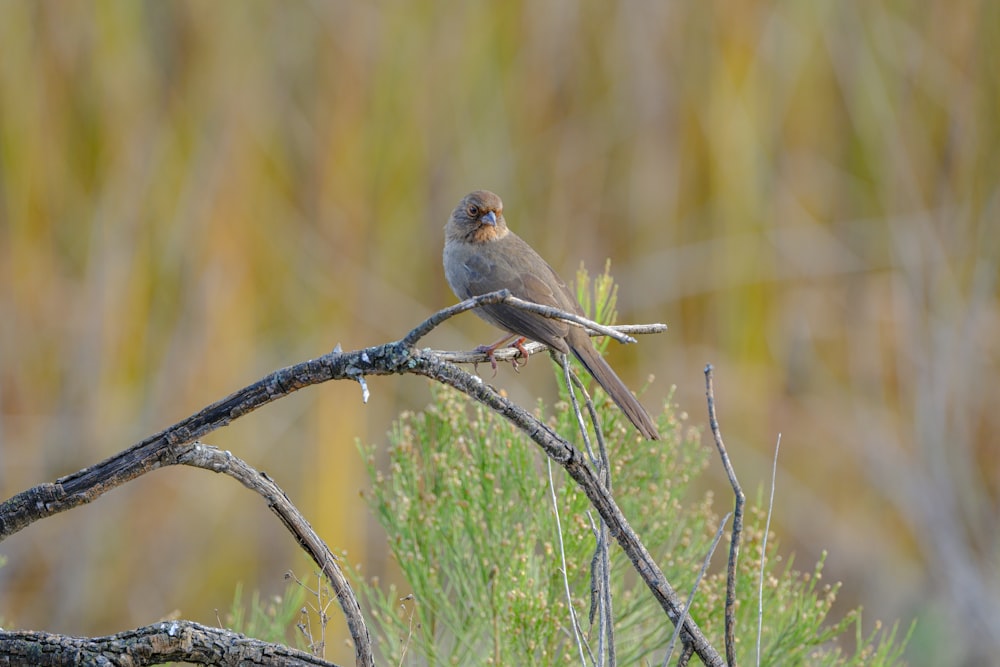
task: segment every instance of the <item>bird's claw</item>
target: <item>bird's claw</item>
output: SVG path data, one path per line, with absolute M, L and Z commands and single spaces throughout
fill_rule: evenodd
M 485 354 L 489 362 L 493 372 L 491 378 L 496 377 L 498 366 L 495 357 L 495 346 L 481 345 L 474 349 L 475 353 Z M 478 374 L 478 362 L 474 362 L 474 371 Z
M 529 355 L 523 343 L 527 340 L 525 337 L 519 337 L 509 346 L 515 348 L 519 353 L 510 359 L 515 372 L 519 372 L 519 368 L 525 366 L 527 363 Z M 509 339 L 509 337 L 492 345 L 481 345 L 476 347 L 473 352 L 479 354 L 485 354 L 489 362 L 493 372 L 491 377 L 495 377 L 498 370 L 498 363 L 495 357 L 495 352 L 497 348 Z M 474 362 L 474 371 L 478 374 L 478 362 Z M 519 356 L 523 361 L 518 361 Z
M 512 366 L 515 372 L 519 372 L 519 368 L 526 366 L 528 362 L 529 355 L 523 343 L 527 340 L 525 337 L 520 337 L 510 346 L 516 348 L 519 356 L 515 356 L 511 358 Z M 518 361 L 519 357 L 522 361 Z

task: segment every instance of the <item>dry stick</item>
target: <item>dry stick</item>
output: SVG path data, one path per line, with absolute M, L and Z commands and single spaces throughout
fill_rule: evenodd
M 300 546 L 317 565 L 330 583 L 341 607 L 345 612 L 352 636 L 357 635 L 367 635 L 360 606 L 346 577 L 337 562 L 337 558 L 283 491 L 268 475 L 259 472 L 234 455 L 197 441 L 181 447 L 178 456 L 178 463 L 229 475 L 265 499 L 269 508 L 293 535 Z M 356 655 L 359 664 L 375 665 L 369 639 L 363 656 Z
M 583 389 L 582 384 L 571 370 L 567 353 L 552 353 L 552 358 L 563 370 L 565 383 L 573 412 L 586 450 L 593 466 L 599 470 L 600 466 L 596 459 L 582 413 L 573 386 L 578 386 L 584 394 L 585 401 L 593 424 L 599 434 L 599 423 L 590 398 Z M 603 666 L 604 652 L 603 613 L 603 596 L 599 596 L 598 559 L 600 544 L 600 534 L 595 530 L 595 537 L 598 547 L 591 562 L 591 574 L 590 609 L 588 616 L 588 623 L 592 626 L 594 622 L 595 611 L 601 609 L 598 638 L 598 655 Z
M 432 350 L 434 354 L 444 361 L 461 364 L 468 363 L 482 363 L 490 360 L 484 352 L 464 351 Z M 662 333 L 667 330 L 666 324 L 658 324 L 622 325 L 616 325 L 608 328 L 623 334 L 633 335 L 646 335 Z M 520 356 L 520 350 L 514 347 L 505 347 L 494 350 L 494 360 L 499 361 L 506 361 L 515 359 Z M 522 346 L 529 357 L 534 354 L 550 350 L 547 346 L 542 343 L 531 341 Z M 592 336 L 604 335 L 587 327 L 587 333 Z
M 319 617 L 320 626 L 319 630 L 320 636 L 319 641 L 315 640 L 312 630 L 311 620 L 305 607 L 300 609 L 300 615 L 306 620 L 297 622 L 296 627 L 302 634 L 303 638 L 309 642 L 310 650 L 314 652 L 318 648 L 325 650 L 326 642 L 326 629 L 329 618 L 327 613 L 330 605 L 330 600 L 323 601 L 324 590 L 322 578 L 318 578 L 315 590 L 309 587 L 307 580 L 301 580 L 289 569 L 283 577 L 287 580 L 291 579 L 302 589 L 316 598 L 316 603 L 308 602 L 306 603 Z
M 614 327 L 600 324 L 581 316 L 554 308 L 519 299 L 513 296 L 505 298 L 504 302 L 526 311 L 538 314 L 548 318 L 562 320 L 569 323 L 577 325 L 585 329 L 590 329 L 600 334 L 606 335 L 621 343 L 637 343 L 636 339 L 621 332 Z
M 619 331 L 619 328 L 599 324 L 581 316 L 550 307 L 522 300 L 512 296 L 509 290 L 504 289 L 466 300 L 437 312 L 408 333 L 400 342 L 406 346 L 414 346 L 416 342 L 444 321 L 461 313 L 482 306 L 502 303 L 552 319 L 559 319 L 608 336 L 622 343 L 636 343 L 636 339 Z M 665 329 L 665 324 L 651 325 Z
M 556 529 L 558 541 L 560 558 L 560 569 L 563 575 L 564 588 L 567 599 L 567 606 L 577 645 L 582 666 L 587 667 L 586 658 L 584 654 L 584 647 L 586 643 L 578 621 L 568 580 L 568 573 L 565 556 L 565 551 L 557 498 L 552 471 L 551 459 L 546 459 L 550 492 L 556 524 Z M 589 644 L 586 650 L 590 653 Z
M 766 547 L 771 519 L 773 512 L 773 504 L 776 482 L 777 462 L 781 439 L 781 434 L 779 433 L 777 439 L 772 467 L 772 476 L 770 488 L 769 501 L 764 533 L 762 539 L 761 547 L 759 581 L 758 602 L 758 622 L 756 644 L 756 666 L 760 666 L 763 610 L 763 596 Z
M 591 609 L 589 621 L 592 625 L 596 598 L 596 606 L 599 610 L 599 630 L 602 638 L 607 637 L 607 654 L 610 667 L 614 667 L 617 663 L 617 656 L 614 631 L 610 573 L 610 565 L 607 535 L 607 528 L 602 520 L 599 528 L 594 519 L 592 513 L 588 510 L 586 514 L 596 541 L 596 545 L 594 555 L 591 561 Z M 604 653 L 601 648 L 602 664 Z
M 399 599 L 401 612 L 406 610 L 405 602 L 412 602 L 408 616 L 408 625 L 407 636 L 402 641 L 402 648 L 397 666 L 400 667 L 405 663 L 407 653 L 413 639 L 413 618 L 417 601 L 413 594 L 409 594 Z
M 684 617 L 688 614 L 696 592 L 710 564 L 711 559 L 724 531 L 725 525 L 728 520 L 731 513 L 727 513 L 720 523 L 712 543 L 703 561 L 703 563 L 695 582 L 690 592 L 683 611 Z M 666 667 L 672 654 L 679 632 L 678 632 L 680 625 L 674 631 L 668 645 L 666 654 L 662 665 Z
M 590 439 L 582 412 L 573 387 L 572 374 L 567 354 L 563 353 L 560 353 L 551 355 L 562 368 L 567 389 L 571 404 L 584 445 L 595 467 L 599 469 L 591 444 Z M 598 423 L 594 417 L 594 412 L 590 413 L 595 425 Z M 585 400 L 589 400 L 589 395 Z
M 595 432 L 595 438 L 598 444 L 598 453 L 596 456 L 590 446 L 590 442 L 585 433 L 584 439 L 592 464 L 599 473 L 601 480 L 609 491 L 611 491 L 610 467 L 605 440 L 599 417 L 593 402 L 582 381 L 569 363 L 569 372 L 568 377 L 572 379 L 573 385 L 579 389 L 584 399 L 584 404 L 587 409 L 590 420 Z M 577 402 L 574 395 L 572 405 L 582 431 L 585 431 Z M 568 355 L 553 355 L 557 363 L 565 370 L 567 366 L 564 362 Z M 623 330 L 638 328 L 632 325 L 617 327 Z M 601 335 L 595 333 L 591 335 Z
M 213 628 L 189 621 L 165 621 L 104 637 L 82 638 L 35 631 L 0 631 L 4 639 L 4 665 L 40 665 L 87 664 L 98 665 L 127 664 L 137 667 L 180 661 L 209 665 L 273 665 L 281 667 L 337 667 L 331 663 L 303 651 L 259 640 L 221 628 Z
M 610 577 L 610 554 L 608 546 L 608 529 L 605 523 L 601 520 L 599 531 L 594 525 L 593 519 L 588 511 L 588 516 L 595 533 L 596 545 L 591 567 L 592 573 L 592 580 L 597 582 L 597 590 L 600 597 L 599 608 L 601 612 L 599 627 L 603 637 L 607 637 L 607 654 L 609 667 L 617 667 L 617 656 L 613 618 L 613 602 Z M 612 493 L 611 469 L 604 434 L 593 402 L 582 382 L 576 373 L 571 371 L 573 381 L 583 394 L 588 412 L 595 431 L 595 438 L 598 444 L 598 458 L 594 463 L 600 479 L 608 493 Z M 593 601 L 589 620 L 593 624 Z
M 607 529 L 602 520 L 599 530 L 595 525 L 588 511 L 596 543 L 591 565 L 591 599 L 589 622 L 593 626 L 595 605 L 599 613 L 598 634 L 598 647 L 599 665 L 603 667 L 606 654 L 609 667 L 616 667 L 617 662 L 612 617 L 612 599 L 610 585 L 610 558 L 607 543 Z M 594 405 L 582 382 L 571 368 L 568 357 L 565 353 L 552 356 L 562 368 L 572 407 L 585 445 L 595 469 L 609 494 L 611 490 L 610 481 L 610 468 L 602 430 Z M 600 458 L 596 458 L 593 452 L 583 416 L 573 386 L 578 387 L 583 395 L 599 446 Z M 595 595 L 599 603 L 594 604 Z
M 718 450 L 735 496 L 732 535 L 727 571 L 727 583 L 725 609 L 725 634 L 726 656 L 729 667 L 736 667 L 735 642 L 736 567 L 738 560 L 743 524 L 743 515 L 745 498 L 723 442 L 715 407 L 712 365 L 708 364 L 705 368 L 706 386 L 706 393 L 710 426 Z
M 663 610 L 674 623 L 680 622 L 682 603 L 618 507 L 575 448 L 519 406 L 506 399 L 480 379 L 443 360 L 430 351 L 414 349 L 415 342 L 449 317 L 482 305 L 508 302 L 511 298 L 506 290 L 466 300 L 431 316 L 406 335 L 402 340 L 346 353 L 334 352 L 272 373 L 157 434 L 151 436 L 97 464 L 47 484 L 38 485 L 0 503 L 0 541 L 36 521 L 89 502 L 108 491 L 160 466 L 176 463 L 170 460 L 175 447 L 194 441 L 271 402 L 300 389 L 334 379 L 356 379 L 363 376 L 414 373 L 448 384 L 486 405 L 521 429 L 581 487 Z M 725 662 L 691 618 L 685 619 L 682 635 L 707 666 L 722 667 Z M 652 325 L 650 330 L 665 330 L 664 325 Z M 354 636 L 357 653 L 362 637 Z M 583 319 L 567 313 L 567 319 Z

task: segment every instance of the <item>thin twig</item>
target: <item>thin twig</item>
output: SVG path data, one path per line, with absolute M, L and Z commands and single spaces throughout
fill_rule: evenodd
M 779 433 L 777 438 L 772 467 L 772 477 L 770 487 L 769 500 L 764 532 L 761 545 L 758 600 L 758 622 L 756 644 L 756 666 L 760 667 L 763 608 L 763 595 L 766 548 L 773 509 L 773 503 L 776 484 L 777 461 L 780 448 L 781 434 Z
M 551 459 L 546 459 L 550 492 L 556 524 L 557 539 L 559 547 L 560 565 L 571 623 L 575 635 L 582 667 L 587 666 L 584 650 L 585 641 L 576 614 L 569 583 L 564 544 L 557 498 L 552 470 Z
M 307 602 L 308 607 L 319 617 L 320 625 L 319 632 L 320 636 L 318 640 L 313 636 L 310 616 L 304 606 L 300 612 L 305 619 L 304 623 L 300 621 L 297 626 L 307 641 L 314 655 L 324 655 L 326 643 L 325 638 L 329 619 L 328 612 L 331 600 L 323 601 L 324 590 L 322 572 L 317 574 L 317 584 L 315 589 L 311 588 L 305 580 L 301 580 L 290 570 L 285 572 L 285 580 L 291 579 L 302 589 L 316 598 L 316 603 Z
M 597 465 L 586 426 L 574 389 L 573 374 L 571 370 L 567 355 L 564 353 L 554 353 L 553 356 L 561 367 L 564 373 L 564 377 L 573 412 L 576 418 L 578 427 L 586 450 L 595 466 Z
M 510 296 L 502 300 L 506 304 L 511 305 L 526 311 L 535 313 L 551 319 L 559 319 L 579 326 L 585 329 L 591 329 L 599 333 L 610 337 L 623 344 L 636 343 L 636 339 L 620 332 L 613 327 L 601 324 L 582 316 L 555 308 L 520 299 L 516 297 Z
M 734 504 L 732 536 L 727 571 L 727 581 L 725 611 L 725 636 L 726 654 L 729 667 L 737 667 L 735 651 L 735 615 L 736 593 L 736 572 L 743 526 L 743 516 L 745 501 L 745 496 L 740 486 L 723 441 L 715 407 L 712 366 L 709 364 L 705 366 L 706 390 L 710 427 L 725 470 L 728 476 L 735 498 Z
M 437 312 L 425 320 L 407 334 L 400 342 L 407 347 L 412 347 L 419 340 L 444 321 L 463 312 L 486 305 L 491 305 L 500 303 L 511 297 L 510 290 L 503 289 L 466 300 Z
M 588 510 L 586 514 L 596 543 L 594 554 L 591 560 L 591 596 L 589 623 L 593 626 L 595 611 L 597 611 L 600 642 L 599 651 L 602 665 L 606 653 L 609 667 L 615 667 L 617 660 L 614 629 L 610 573 L 610 559 L 608 545 L 608 529 L 602 520 L 599 525 L 594 520 L 592 513 Z M 603 646 L 606 639 L 607 647 Z
M 608 491 L 612 490 L 611 486 L 607 453 L 603 429 L 593 401 L 583 382 L 572 368 L 572 364 L 569 364 L 569 372 L 573 384 L 583 396 L 585 405 L 598 444 L 598 450 L 596 454 L 592 449 L 589 441 L 585 441 L 591 462 Z M 566 367 L 560 355 L 553 355 L 556 361 L 562 368 Z
M 404 602 L 411 601 L 413 602 L 409 610 L 408 619 L 408 630 L 406 639 L 402 644 L 398 666 L 400 667 L 404 664 L 408 650 L 413 640 L 413 620 L 417 599 L 411 594 L 400 599 L 400 605 L 401 609 L 405 609 Z
M 711 559 L 724 531 L 725 525 L 732 513 L 728 513 L 721 521 L 711 545 L 705 557 L 701 568 L 694 584 L 690 592 L 684 608 L 684 617 L 688 614 L 696 592 L 710 564 Z M 672 635 L 663 664 L 665 667 L 669 661 L 679 633 L 678 631 L 681 626 L 679 624 L 675 629 Z
M 552 319 L 558 319 L 610 337 L 621 343 L 636 343 L 636 339 L 621 331 L 619 327 L 613 327 L 600 324 L 574 313 L 520 299 L 511 295 L 510 291 L 505 289 L 468 299 L 437 312 L 408 333 L 400 342 L 407 346 L 413 346 L 422 338 L 444 321 L 461 313 L 475 308 L 502 303 Z M 657 323 L 648 326 L 638 333 L 656 333 L 666 330 L 666 325 Z
M 429 351 L 445 361 L 462 364 L 476 364 L 488 362 L 489 358 L 486 353 L 473 351 L 454 351 L 433 349 Z M 634 335 L 645 335 L 661 333 L 667 331 L 667 326 L 663 324 L 642 324 L 638 325 L 615 325 L 610 328 L 623 334 Z M 520 357 L 520 349 L 513 347 L 502 347 L 494 350 L 494 360 L 499 361 L 508 361 Z M 545 344 L 534 341 L 530 341 L 523 344 L 524 351 L 530 356 L 549 349 Z M 604 334 L 587 328 L 587 333 L 592 337 L 603 336 Z
M 351 635 L 355 637 L 356 661 L 358 665 L 374 665 L 371 642 L 358 601 L 346 577 L 340 567 L 337 558 L 279 486 L 267 475 L 259 472 L 228 451 L 223 451 L 197 441 L 178 448 L 177 463 L 228 475 L 267 500 L 268 507 L 281 521 L 318 567 L 329 583 L 346 618 Z
M 617 662 L 612 611 L 612 593 L 610 583 L 610 557 L 608 547 L 607 525 L 601 520 L 599 529 L 588 512 L 596 542 L 594 555 L 591 564 L 591 602 L 588 622 L 593 625 L 595 609 L 598 613 L 598 648 L 599 664 L 604 666 L 604 657 L 608 656 L 608 667 L 616 667 Z M 584 442 L 594 468 L 609 493 L 611 492 L 610 481 L 610 468 L 601 425 L 592 400 L 581 380 L 573 370 L 566 354 L 553 354 L 554 358 L 564 371 L 564 379 Z M 574 385 L 582 393 L 599 445 L 599 454 L 595 457 L 575 392 Z

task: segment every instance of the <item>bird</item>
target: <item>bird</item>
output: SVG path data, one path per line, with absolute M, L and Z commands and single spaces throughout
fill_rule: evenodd
M 490 191 L 476 190 L 463 197 L 451 214 L 445 228 L 443 263 L 446 278 L 455 295 L 462 300 L 505 289 L 517 298 L 582 316 L 583 310 L 577 299 L 552 267 L 527 243 L 509 229 L 504 218 L 502 198 Z M 513 336 L 519 337 L 516 347 L 525 339 L 537 341 L 562 354 L 572 353 L 620 408 L 640 433 L 649 440 L 659 440 L 657 427 L 645 409 L 594 347 L 589 335 L 581 327 L 520 309 L 508 304 L 500 303 L 479 307 L 474 311 L 486 322 L 513 335 L 493 345 L 479 348 L 492 356 L 493 351 Z

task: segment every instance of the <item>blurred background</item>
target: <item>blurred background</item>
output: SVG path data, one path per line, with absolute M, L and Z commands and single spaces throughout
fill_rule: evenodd
M 5 497 L 94 463 L 274 370 L 327 352 L 338 343 L 348 350 L 397 339 L 429 314 L 455 301 L 440 270 L 443 225 L 459 197 L 478 187 L 501 194 L 509 224 L 569 280 L 582 261 L 595 274 L 609 257 L 620 288 L 620 321 L 668 323 L 668 333 L 611 350 L 612 362 L 633 389 L 656 375 L 642 402 L 658 407 L 676 384 L 674 401 L 694 425 L 705 425 L 703 366 L 715 364 L 719 413 L 730 454 L 751 498 L 768 479 L 775 440 L 782 433 L 774 522 L 783 548 L 806 571 L 827 550 L 827 580 L 844 582 L 839 610 L 864 605 L 866 630 L 879 619 L 919 622 L 909 653 L 913 665 L 978 664 L 1000 649 L 1000 412 L 997 399 L 1000 352 L 1000 4 L 992 2 L 506 2 L 33 2 L 0 2 L 0 495 Z M 210 624 L 230 606 L 236 581 L 270 594 L 284 590 L 283 572 L 311 569 L 264 504 L 228 479 L 180 468 L 154 472 L 83 507 L 31 526 L 0 544 L 0 615 L 9 626 L 98 635 L 149 623 L 174 612 Z M 358 385 L 332 383 L 295 394 L 207 438 L 275 477 L 327 541 L 372 575 L 388 571 L 383 540 L 358 493 L 366 484 L 356 442 L 382 442 L 397 412 L 426 404 L 428 385 L 416 377 L 370 378 L 371 400 L 363 406 Z M 518 375 L 502 367 L 495 381 L 525 405 L 556 394 L 552 371 L 541 358 Z M 447 322 L 423 344 L 466 350 L 497 335 L 472 315 Z M 714 464 L 707 482 L 729 506 L 721 469 Z M 340 626 L 328 658 L 347 661 Z

